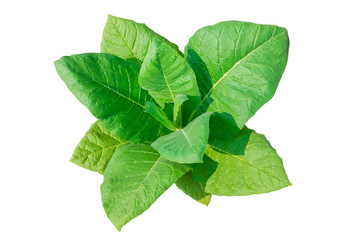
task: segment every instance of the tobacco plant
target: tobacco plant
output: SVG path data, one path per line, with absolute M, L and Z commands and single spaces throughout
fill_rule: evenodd
M 106 214 L 119 231 L 128 222 L 148 209 L 154 201 L 174 183 L 186 194 L 200 203 L 209 205 L 211 195 L 240 196 L 270 192 L 291 185 L 284 170 L 282 160 L 265 137 L 244 125 L 274 94 L 287 62 L 289 42 L 286 28 L 270 25 L 262 25 L 237 21 L 228 21 L 201 28 L 190 39 L 183 54 L 178 47 L 143 24 L 109 15 L 105 28 L 101 45 L 101 53 L 88 53 L 62 57 L 55 62 L 56 70 L 69 89 L 76 97 L 98 120 L 90 128 L 74 151 L 71 161 L 84 168 L 104 174 L 104 180 L 101 186 L 101 197 Z

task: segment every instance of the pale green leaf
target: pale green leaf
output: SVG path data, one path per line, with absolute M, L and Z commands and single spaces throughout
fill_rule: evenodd
M 152 102 L 146 102 L 145 109 L 145 111 L 149 113 L 154 117 L 160 121 L 163 125 L 169 129 L 169 130 L 174 131 L 176 130 L 176 126 L 169 120 L 166 114 L 160 107 L 156 106 L 156 104 Z
M 206 111 L 215 112 L 225 112 L 231 114 L 240 128 L 242 128 L 249 118 L 274 95 L 280 79 L 284 71 L 287 62 L 289 43 L 287 32 L 285 28 L 269 25 L 262 25 L 244 22 L 234 21 L 228 21 L 205 27 L 197 31 L 194 36 L 190 39 L 186 49 L 186 59 L 197 74 L 198 82 L 202 97 L 201 104 L 193 112 L 190 116 L 190 120 L 196 116 Z
M 96 121 L 90 128 L 86 133 L 77 146 L 70 160 L 72 162 L 86 169 L 97 172 L 103 174 L 107 166 L 117 147 L 127 143 L 126 142 L 110 132 L 110 131 L 106 129 L 100 121 Z
M 216 170 L 207 181 L 205 191 L 215 195 L 235 196 L 265 193 L 283 188 L 291 185 L 283 166 L 282 160 L 271 146 L 265 136 L 257 133 L 244 127 L 242 131 L 232 139 L 224 141 L 215 138 L 211 140 L 206 150 L 205 154 L 218 163 Z
M 122 139 L 134 143 L 139 142 L 152 141 L 158 138 L 163 128 L 162 124 L 149 114 L 145 112 L 145 102 L 152 100 L 146 91 L 140 88 L 137 80 L 139 67 L 116 56 L 104 53 L 89 53 L 63 57 L 55 62 L 56 70 L 71 91 L 81 103 L 85 105 L 96 118 L 102 120 L 104 126 Z
M 182 106 L 185 101 L 189 100 L 189 98 L 187 96 L 183 95 L 177 95 L 175 98 L 174 106 L 173 111 L 173 120 L 175 124 L 179 129 L 182 128 Z
M 161 137 L 151 144 L 165 159 L 171 161 L 181 163 L 201 163 L 203 155 L 205 151 L 208 140 L 209 132 L 209 121 L 211 113 L 205 113 L 195 119 L 184 128 L 177 131 L 168 135 Z
M 176 183 L 177 187 L 190 197 L 199 202 L 207 206 L 209 205 L 211 198 L 211 194 L 205 192 L 205 187 L 198 182 L 193 179 L 191 170 L 189 172 L 182 176 Z
M 182 95 L 199 96 L 200 94 L 197 86 L 196 77 L 193 71 L 185 59 L 168 45 L 157 41 L 153 41 L 141 67 L 139 75 L 139 82 L 142 88 L 148 90 L 150 95 L 158 102 L 169 103 L 174 103 L 176 95 Z
M 138 23 L 134 21 L 109 15 L 104 29 L 102 41 L 101 46 L 101 52 L 109 53 L 117 56 L 134 63 L 140 65 L 144 59 L 147 53 L 152 40 L 156 40 L 168 45 L 182 55 L 177 46 L 155 32 L 142 23 Z
M 184 165 L 171 162 L 164 159 L 154 150 L 148 145 L 134 144 L 126 144 L 117 149 L 106 170 L 104 176 L 104 181 L 101 187 L 101 194 L 104 208 L 107 215 L 112 222 L 119 231 L 124 225 L 137 216 L 141 214 L 151 206 L 162 193 L 163 193 L 184 174 L 189 171 L 190 168 Z

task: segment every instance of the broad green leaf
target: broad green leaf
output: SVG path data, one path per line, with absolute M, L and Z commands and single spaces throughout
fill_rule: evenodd
M 286 65 L 288 56 L 289 41 L 286 29 L 271 25 L 262 25 L 244 22 L 234 21 L 228 21 L 205 27 L 197 31 L 194 36 L 190 39 L 186 49 L 186 59 L 197 74 L 198 84 L 201 91 L 202 98 L 200 106 L 194 110 L 190 116 L 190 120 L 196 116 L 206 111 L 215 112 L 225 112 L 231 114 L 240 128 L 242 128 L 249 118 L 254 115 L 257 110 L 273 97 Z
M 196 77 L 193 71 L 185 59 L 168 45 L 157 41 L 153 41 L 141 67 L 139 75 L 139 82 L 142 88 L 148 90 L 150 95 L 158 102 L 169 103 L 174 103 L 176 95 L 182 95 L 199 96 L 200 94 L 197 86 Z
M 124 140 L 135 143 L 139 142 L 152 141 L 158 138 L 163 127 L 154 117 L 145 112 L 145 101 L 151 101 L 151 98 L 146 91 L 140 88 L 137 79 L 139 67 L 118 57 L 104 53 L 89 53 L 63 57 L 55 62 L 57 72 L 64 81 L 72 93 L 76 96 L 79 101 L 87 107 L 94 116 L 102 121 L 105 127 Z
M 104 181 L 101 187 L 101 194 L 104 208 L 107 215 L 112 222 L 119 231 L 124 225 L 137 216 L 141 214 L 151 206 L 162 193 L 163 193 L 184 174 L 191 169 L 184 165 L 171 162 L 164 159 L 153 149 L 148 145 L 134 144 L 126 144 L 118 148 L 112 158 L 104 174 Z
M 168 45 L 182 55 L 177 46 L 155 32 L 142 23 L 138 23 L 130 20 L 109 15 L 107 22 L 104 29 L 102 41 L 101 46 L 101 52 L 109 53 L 117 56 L 134 63 L 140 66 L 147 53 L 152 40 L 156 40 Z
M 232 139 L 225 141 L 214 138 L 210 142 L 205 153 L 210 158 L 218 163 L 216 170 L 207 181 L 205 191 L 215 195 L 238 196 L 254 194 L 265 193 L 283 188 L 292 184 L 289 181 L 283 166 L 282 160 L 271 146 L 265 136 L 257 133 L 244 127 L 242 131 Z
M 211 194 L 205 192 L 205 187 L 193 179 L 191 170 L 189 172 L 182 176 L 176 183 L 177 187 L 181 190 L 186 194 L 195 200 L 207 206 L 209 205 L 211 198 Z
M 96 121 L 90 128 L 86 133 L 77 146 L 70 160 L 72 162 L 86 169 L 97 172 L 103 174 L 107 166 L 117 147 L 127 143 L 125 141 L 119 138 L 104 127 L 101 121 Z
M 183 95 L 177 95 L 175 98 L 174 106 L 173 111 L 173 120 L 176 126 L 178 126 L 178 128 L 182 128 L 182 106 L 185 101 L 189 100 L 189 98 L 187 96 Z
M 205 151 L 207 145 L 209 133 L 209 120 L 212 113 L 205 113 L 195 119 L 184 128 L 177 131 L 168 135 L 161 137 L 152 143 L 153 148 L 159 152 L 164 158 L 170 161 L 181 163 L 201 163 L 203 155 Z
M 170 130 L 173 131 L 177 130 L 176 129 L 175 125 L 170 121 L 165 113 L 162 109 L 155 105 L 155 103 L 151 102 L 146 102 L 145 109 L 145 111 L 149 113 L 154 117 L 159 120 L 162 124 Z

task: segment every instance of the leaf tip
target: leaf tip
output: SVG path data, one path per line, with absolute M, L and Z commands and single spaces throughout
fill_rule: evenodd
M 60 58 L 59 59 L 54 61 L 53 63 L 58 74 L 61 76 L 61 74 L 60 74 L 64 68 L 66 64 L 66 56 L 64 56 Z
M 120 231 L 121 233 L 121 230 L 123 226 L 123 225 L 116 226 L 115 224 L 115 226 L 119 233 Z
M 110 14 L 108 14 L 108 19 L 112 19 L 116 18 L 116 17 Z

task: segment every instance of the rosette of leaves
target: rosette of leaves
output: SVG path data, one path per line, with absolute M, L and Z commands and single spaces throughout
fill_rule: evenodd
M 178 47 L 146 26 L 126 19 L 109 16 L 104 30 L 100 53 L 88 53 L 62 57 L 55 62 L 56 70 L 71 92 L 98 120 L 90 128 L 74 151 L 71 161 L 84 168 L 104 174 L 104 181 L 101 187 L 103 206 L 109 218 L 119 231 L 124 225 L 150 207 L 154 201 L 174 183 L 186 194 L 200 203 L 209 205 L 211 195 L 240 196 L 270 192 L 291 185 L 285 172 L 282 161 L 265 137 L 244 125 L 274 94 L 287 62 L 289 42 L 286 28 L 270 25 L 262 25 L 237 21 L 222 22 L 198 30 L 190 39 L 183 54 Z

